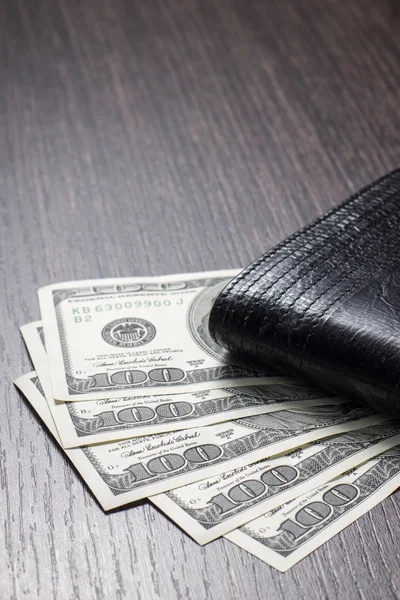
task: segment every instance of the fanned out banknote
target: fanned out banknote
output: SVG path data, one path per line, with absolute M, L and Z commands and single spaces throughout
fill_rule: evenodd
M 46 344 L 53 395 L 56 400 L 72 401 L 185 393 L 235 386 L 280 383 L 284 379 L 275 372 L 261 374 L 257 371 L 234 363 L 231 356 L 212 340 L 208 331 L 208 316 L 214 300 L 221 290 L 237 272 L 236 270 L 173 275 L 168 276 L 77 281 L 47 286 L 38 291 Z
M 277 455 L 297 447 L 325 437 L 366 427 L 387 420 L 385 416 L 379 415 L 366 408 L 344 403 L 336 406 L 332 405 L 265 414 L 210 426 L 65 450 L 105 510 L 113 508 L 209 477 L 248 465 L 258 460 Z M 17 379 L 15 383 L 48 426 L 60 444 L 59 437 L 37 374 L 33 372 Z
M 207 390 L 170 396 L 154 396 L 139 398 L 104 399 L 79 402 L 57 402 L 53 399 L 42 324 L 39 320 L 21 327 L 21 331 L 36 372 L 40 380 L 62 444 L 66 448 L 88 445 L 128 438 L 203 426 L 248 416 L 304 407 L 344 403 L 343 399 L 331 397 L 325 392 L 293 379 L 288 378 L 280 383 L 268 383 L 258 386 L 246 386 L 213 390 Z
M 222 536 L 281 571 L 288 569 L 400 487 L 400 424 L 386 417 L 271 370 L 261 372 L 239 360 L 213 342 L 208 331 L 209 313 L 215 298 L 239 270 L 230 270 L 151 277 L 119 278 L 74 281 L 46 286 L 38 291 L 42 320 L 20 327 L 35 370 L 14 381 L 32 407 L 37 412 L 106 512 L 146 497 L 200 544 L 205 544 Z
M 384 454 L 368 461 L 334 480 L 248 523 L 239 529 L 226 534 L 227 539 L 282 572 L 286 571 L 315 550 L 382 501 L 400 486 L 400 447 L 396 447 Z
M 400 422 L 393 420 L 336 436 L 296 450 L 287 455 L 258 462 L 254 464 L 227 472 L 150 498 L 159 508 L 201 545 L 213 540 L 274 508 L 319 486 L 344 472 L 393 447 L 400 444 Z

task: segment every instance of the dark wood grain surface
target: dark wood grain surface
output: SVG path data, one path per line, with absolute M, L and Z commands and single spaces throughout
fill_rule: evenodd
M 147 503 L 106 516 L 12 385 L 12 379 L 31 368 L 17 327 L 39 317 L 35 290 L 42 284 L 69 279 L 154 274 L 241 266 L 302 225 L 400 162 L 400 10 L 398 1 L 338 0 L 81 0 L 0 0 L 0 155 L 1 247 L 0 360 L 4 391 L 0 412 L 0 599 L 12 599 L 228 599 L 400 598 L 400 495 L 394 495 L 283 576 L 225 540 L 201 548 Z

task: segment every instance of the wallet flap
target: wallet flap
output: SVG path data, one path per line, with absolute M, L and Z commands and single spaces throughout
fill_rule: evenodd
M 210 333 L 217 342 L 244 360 L 268 366 L 297 377 L 302 377 L 337 394 L 368 403 L 375 409 L 400 415 L 400 242 L 399 230 L 400 210 L 400 169 L 376 181 L 265 254 L 234 278 L 216 300 L 210 315 Z

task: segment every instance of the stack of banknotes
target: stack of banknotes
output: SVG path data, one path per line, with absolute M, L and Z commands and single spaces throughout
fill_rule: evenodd
M 223 537 L 284 572 L 385 498 L 400 485 L 400 423 L 276 372 L 262 372 L 237 363 L 208 336 L 208 316 L 215 297 L 237 271 L 221 271 L 169 276 L 78 281 L 46 286 L 38 291 L 42 320 L 22 326 L 21 330 L 35 370 L 16 379 L 16 384 L 65 452 L 105 511 L 147 498 L 201 545 Z

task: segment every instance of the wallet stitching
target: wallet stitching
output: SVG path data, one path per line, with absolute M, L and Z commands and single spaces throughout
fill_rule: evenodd
M 267 292 L 277 285 L 279 282 L 293 270 L 293 266 L 290 266 L 287 270 L 281 273 L 277 279 L 271 283 L 270 287 L 262 292 L 258 297 L 256 293 L 251 298 L 247 298 L 246 304 L 248 307 L 249 302 L 257 306 Z M 312 247 L 307 255 L 303 259 L 304 261 L 315 257 L 316 252 L 320 251 L 326 239 L 325 237 L 326 231 L 322 231 L 313 238 L 313 243 L 316 239 L 321 242 L 318 246 Z M 286 253 L 278 262 L 268 268 L 260 274 L 259 273 L 257 279 L 252 281 L 250 287 L 264 277 L 283 262 L 289 258 L 288 253 L 289 248 L 285 247 Z M 303 273 L 302 276 L 306 275 L 323 260 L 324 256 L 317 258 L 317 262 L 309 265 L 308 270 Z M 247 323 L 254 312 L 254 308 L 246 315 L 242 327 L 243 331 L 246 327 Z M 296 282 L 292 282 L 286 289 L 282 291 L 282 295 L 289 291 Z M 241 313 L 243 313 L 246 306 L 243 306 Z M 241 344 L 241 349 L 243 349 L 243 341 Z M 247 292 L 242 292 L 242 294 Z
M 382 271 L 383 267 L 397 262 L 397 259 L 393 258 L 388 260 L 384 263 L 380 263 L 377 267 L 360 278 L 349 287 L 343 291 L 340 295 L 329 303 L 318 316 L 315 316 L 311 319 L 316 322 L 312 326 L 302 347 L 302 352 L 294 352 L 302 357 L 298 368 L 302 369 L 304 353 L 308 343 L 318 323 L 335 304 L 339 303 L 342 298 L 367 281 Z M 341 283 L 347 274 L 332 286 L 319 295 L 301 316 L 300 320 L 298 321 L 297 326 L 301 324 L 307 314 L 311 308 L 324 294 L 329 292 L 334 286 Z M 399 223 L 399 218 L 393 221 L 394 225 Z M 388 241 L 383 247 L 386 248 L 390 245 Z M 286 355 L 286 365 L 287 363 L 287 353 Z M 364 264 L 360 268 L 366 265 Z
M 332 215 L 341 211 L 349 210 L 357 200 L 359 200 L 373 189 L 398 172 L 400 174 L 399 170 L 386 175 L 352 195 L 345 203 L 338 205 L 303 228 L 293 234 L 287 239 L 282 241 L 269 253 L 265 253 L 248 267 L 235 277 L 225 289 L 226 294 L 228 293 L 249 274 L 253 271 L 264 261 L 266 256 L 270 259 L 283 247 L 286 249 L 288 245 L 297 240 L 297 238 L 311 230 Z M 262 276 L 268 272 L 268 268 L 265 273 L 261 273 L 256 279 L 249 281 L 249 287 L 257 283 Z M 284 256 L 270 268 L 278 266 L 286 256 Z M 247 291 L 245 288 L 241 291 Z M 222 294 L 225 295 L 223 290 Z
M 273 269 L 280 265 L 284 259 L 288 259 L 288 252 L 289 248 L 285 246 L 286 253 L 278 262 L 261 272 L 256 279 L 252 280 L 247 290 L 244 287 L 241 291 L 242 294 L 245 293 L 263 277 Z M 270 287 L 261 294 L 258 299 L 253 298 L 253 303 L 259 303 L 267 292 L 274 286 L 293 269 L 293 266 L 278 277 L 276 281 L 272 283 Z M 375 210 L 375 206 L 369 206 L 364 209 L 362 213 L 358 215 L 352 221 L 359 221 L 374 210 Z M 352 208 L 353 204 L 348 200 L 345 206 L 340 206 L 332 210 L 331 213 L 338 212 L 343 208 L 342 212 L 347 212 Z M 314 268 L 318 267 L 325 255 L 325 254 L 316 261 L 301 277 L 308 275 L 312 270 Z M 351 214 L 342 216 L 342 223 L 345 224 L 345 229 L 348 229 L 352 224 L 349 220 L 352 216 Z M 290 290 L 296 282 L 294 282 L 289 286 L 274 300 L 279 300 L 282 296 Z M 362 199 L 369 190 L 363 189 L 354 200 Z M 243 333 L 250 316 L 255 311 L 251 311 L 245 318 L 242 328 Z M 312 252 L 322 249 L 320 244 L 317 248 L 312 248 L 310 253 L 306 256 L 305 260 L 312 257 Z M 231 351 L 232 349 L 229 332 L 231 328 L 228 328 L 226 341 Z M 320 232 L 312 241 L 318 238 L 319 239 L 325 232 Z M 381 204 L 382 199 L 378 198 L 376 202 L 377 205 Z M 243 335 L 242 337 L 240 346 L 243 351 Z M 265 318 L 262 325 L 262 329 L 265 328 Z M 256 351 L 258 354 L 259 343 L 257 345 Z M 298 232 L 300 234 L 305 233 L 305 230 Z M 240 312 L 244 313 L 245 305 Z M 293 236 L 291 242 L 296 241 Z M 267 255 L 268 259 L 272 256 L 271 255 Z M 328 225 L 326 221 L 322 224 Z M 325 217 L 329 217 L 329 212 L 326 216 Z M 230 313 L 229 307 L 226 308 Z M 246 305 L 251 301 L 249 299 Z M 322 216 L 320 219 L 325 219 Z
M 326 254 L 333 248 L 328 246 L 326 251 L 315 263 L 311 264 L 301 277 L 292 282 L 292 284 L 287 287 L 275 298 L 273 298 L 273 302 L 276 303 L 295 286 L 298 282 L 320 266 L 326 258 Z M 276 327 L 275 326 L 273 339 L 271 343 L 271 352 L 275 351 L 274 350 L 278 326 L 287 315 L 289 311 L 297 301 L 301 295 L 303 295 L 316 284 L 312 282 L 300 291 L 300 294 L 296 296 L 294 300 L 288 305 L 286 309 L 280 317 Z M 357 222 L 361 220 L 364 222 L 362 229 L 363 233 L 368 226 L 372 217 L 375 216 L 372 212 L 376 210 L 376 206 L 369 206 L 360 217 L 356 220 Z M 262 336 L 266 328 L 266 322 L 269 316 L 268 313 L 262 321 L 256 347 L 256 353 L 259 354 L 259 347 L 262 341 Z M 341 249 L 337 247 L 342 243 L 339 238 L 334 247 L 336 253 L 332 256 L 336 256 Z M 260 303 L 267 292 L 269 292 L 271 288 L 267 288 L 256 302 Z M 345 227 L 347 229 L 354 223 L 346 223 Z M 378 208 L 382 201 L 380 197 L 378 200 Z M 288 274 L 293 267 L 284 274 Z
M 252 267 L 248 272 L 243 275 L 243 277 L 249 275 L 253 271 L 264 261 L 267 255 L 268 260 L 282 248 L 285 250 L 285 253 L 277 262 L 272 265 L 268 264 L 267 268 L 258 273 L 256 278 L 249 281 L 247 287 L 245 285 L 240 291 L 236 290 L 236 293 L 244 295 L 261 279 L 278 266 L 289 257 L 287 253 L 290 248 L 283 240 L 276 249 L 273 254 L 264 254 L 259 260 L 257 264 L 253 263 Z M 290 239 L 290 245 L 293 245 L 305 230 L 301 230 L 295 234 Z M 325 232 L 322 231 L 314 237 L 312 241 L 321 239 L 321 244 L 317 247 L 320 248 L 325 241 L 321 238 Z M 272 285 L 274 285 L 280 281 L 283 277 L 289 273 L 291 269 L 289 268 L 285 273 L 281 274 L 278 278 Z M 306 258 L 310 258 L 315 250 L 315 248 L 311 248 Z M 240 282 L 238 281 L 234 281 L 231 290 Z M 249 317 L 247 314 L 243 327 L 244 328 Z M 230 312 L 230 305 L 226 309 L 226 313 Z M 320 223 L 315 222 L 311 225 L 315 226 Z M 229 341 L 229 328 L 227 331 Z M 318 221 L 320 222 L 323 217 L 320 217 Z M 245 304 L 248 304 L 250 300 L 247 300 Z M 244 306 L 241 312 L 244 312 Z
M 309 311 L 321 298 L 323 296 L 328 293 L 336 286 L 341 283 L 349 277 L 349 272 L 345 271 L 339 279 L 333 282 L 330 286 L 323 290 L 301 314 L 297 314 L 291 325 L 291 329 L 300 326 L 305 317 Z M 311 286 L 301 291 L 289 308 L 291 308 L 304 293 L 310 289 Z M 365 256 L 363 261 L 359 266 L 360 269 L 364 268 L 366 263 L 369 261 L 370 257 Z M 381 230 L 377 228 L 375 229 L 374 242 L 378 239 L 381 234 Z M 284 361 L 286 365 L 288 361 L 289 343 L 287 343 Z M 322 276 L 322 278 L 317 282 L 320 283 L 332 274 L 332 270 Z M 399 219 L 396 217 L 390 227 L 392 231 L 395 229 L 395 224 L 397 224 Z M 390 245 L 390 239 L 389 241 L 384 242 L 383 247 L 385 249 Z M 351 260 L 346 260 L 347 269 L 351 264 Z M 340 300 L 340 297 L 334 300 L 331 306 Z M 349 246 L 351 247 L 356 243 L 355 239 Z M 370 274 L 371 277 L 374 272 L 373 270 Z M 284 316 L 287 316 L 287 310 Z M 383 268 L 381 264 L 379 268 Z M 290 341 L 290 333 L 288 339 Z M 382 208 L 387 208 L 387 205 Z
M 275 250 L 262 256 L 230 282 L 218 299 L 216 303 L 214 315 L 222 311 L 223 303 L 227 303 L 222 319 L 218 324 L 221 335 L 223 332 L 223 327 L 225 320 L 230 318 L 232 298 L 230 302 L 227 297 L 242 281 L 246 277 L 250 276 L 266 258 L 270 259 L 278 253 L 282 248 L 287 249 L 302 236 L 310 232 L 318 225 L 332 215 L 340 212 L 347 213 L 358 200 L 362 200 L 368 193 L 375 189 L 380 187 L 383 183 L 392 178 L 400 175 L 400 171 L 397 170 L 380 178 L 354 194 L 343 204 L 335 207 L 302 229 L 295 233 L 288 239 L 283 241 L 276 246 Z M 254 279 L 248 283 L 247 288 L 249 289 L 259 281 L 271 269 L 267 269 L 264 274 L 263 271 Z M 217 322 L 215 317 L 210 328 L 214 339 L 217 339 L 216 330 Z M 225 336 L 228 348 L 232 351 L 229 330 L 224 329 Z M 277 267 L 288 256 L 284 254 L 279 261 L 269 268 Z M 241 292 L 246 293 L 246 284 Z
M 355 283 L 351 288 L 346 290 L 337 300 L 338 301 L 347 294 L 351 292 L 355 288 L 372 277 L 376 274 L 380 272 L 383 266 L 383 262 L 376 270 L 372 272 L 366 277 L 362 280 Z M 367 385 L 372 387 L 377 390 L 381 389 L 373 382 L 369 381 L 363 376 L 357 375 L 357 380 Z M 332 372 L 339 373 L 343 374 L 343 369 L 332 366 L 329 367 Z M 319 319 L 323 318 L 323 317 L 332 306 L 328 306 L 323 312 Z M 393 258 L 389 260 L 389 264 L 396 264 L 397 260 Z M 308 360 L 311 363 L 318 364 L 314 357 Z M 302 363 L 296 367 L 303 373 L 305 373 L 301 366 Z M 394 391 L 387 400 L 393 396 L 395 393 Z M 346 376 L 351 379 L 351 376 Z
M 287 249 L 287 245 L 291 244 L 296 241 L 304 233 L 313 229 L 323 220 L 340 209 L 345 207 L 338 206 L 334 208 L 326 214 L 319 217 L 313 222 L 304 228 L 293 234 L 289 239 L 281 241 L 271 253 L 265 253 L 237 276 L 235 277 L 221 293 L 216 303 L 216 309 L 218 312 L 218 306 L 221 305 L 231 291 L 233 291 L 242 280 L 256 270 L 259 265 L 262 264 L 267 255 L 269 260 L 276 255 L 281 248 Z M 265 271 L 261 271 L 255 279 L 249 281 L 247 285 L 243 286 L 241 293 L 245 293 L 273 268 L 277 267 L 287 257 L 286 253 L 278 262 L 268 267 Z M 230 311 L 230 303 L 228 299 L 228 304 L 225 308 L 225 313 L 220 324 L 222 329 L 225 319 Z M 216 322 L 211 324 L 211 333 L 215 336 Z M 350 204 L 351 198 L 348 201 Z M 229 340 L 229 331 L 228 338 Z
M 380 272 L 383 267 L 383 263 L 373 271 L 367 274 L 362 278 L 356 282 L 349 288 L 348 288 L 341 293 L 338 298 L 334 300 L 326 306 L 320 315 L 316 318 L 316 322 L 312 326 L 310 331 L 302 348 L 302 352 L 295 353 L 303 356 L 298 367 L 302 370 L 304 359 L 304 352 L 309 341 L 317 326 L 319 321 L 324 317 L 329 310 L 345 296 L 349 294 Z M 390 262 L 391 265 L 394 261 L 395 262 L 393 258 Z
M 277 302 L 286 294 L 302 279 L 318 268 L 326 255 L 325 252 L 315 263 L 311 264 L 307 270 L 298 278 L 282 291 L 273 301 Z M 309 286 L 300 291 L 299 295 L 296 296 L 279 319 L 279 324 L 285 318 L 288 312 L 293 306 L 299 298 L 302 295 L 310 289 L 314 284 L 311 282 Z M 369 210 L 364 211 L 364 213 L 355 221 L 365 221 L 362 229 L 364 232 L 371 218 L 370 214 L 372 210 L 375 210 L 375 207 L 369 207 Z M 257 344 L 256 351 L 258 353 L 262 335 L 265 330 L 267 314 L 262 322 L 259 339 Z M 273 340 L 271 346 L 271 351 L 274 348 L 277 331 L 277 326 L 275 329 Z M 270 291 L 272 286 L 265 290 L 258 300 L 259 303 L 266 293 Z M 334 245 L 335 252 L 334 257 L 338 254 L 337 244 Z M 378 198 L 378 210 L 379 208 L 379 204 L 382 204 L 382 199 Z M 346 227 L 347 231 L 351 224 L 347 223 Z M 328 253 L 332 248 L 332 246 L 328 247 Z M 338 243 L 342 243 L 339 238 Z M 243 350 L 243 344 L 241 346 Z

